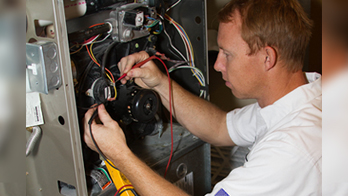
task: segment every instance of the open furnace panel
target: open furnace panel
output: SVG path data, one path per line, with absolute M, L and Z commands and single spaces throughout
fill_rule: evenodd
M 170 151 L 169 145 L 170 141 L 168 126 L 169 114 L 161 105 L 158 95 L 153 91 L 141 88 L 131 81 L 124 85 L 115 81 L 121 76 L 117 64 L 122 57 L 145 49 L 150 55 L 156 54 L 163 59 L 172 79 L 193 93 L 203 98 L 208 98 L 207 76 L 206 13 L 204 0 L 144 0 L 132 1 L 110 0 L 37 0 L 27 2 L 26 8 L 27 20 L 26 44 L 27 74 L 27 92 L 33 100 L 39 100 L 37 104 L 29 104 L 33 109 L 34 117 L 27 126 L 27 195 L 114 195 L 112 188 L 98 189 L 96 176 L 105 172 L 98 155 L 87 148 L 83 141 L 81 122 L 85 112 L 95 104 L 105 103 L 110 115 L 121 124 L 131 149 L 150 166 L 163 174 Z M 201 179 L 210 179 L 209 147 L 179 126 L 174 127 L 174 141 L 177 145 L 177 151 L 172 161 L 173 166 L 168 172 L 169 180 L 183 185 L 189 193 L 199 195 L 210 189 L 210 182 Z M 194 153 L 197 158 L 190 160 L 185 156 Z M 183 178 L 192 178 L 191 182 L 179 181 Z M 160 62 L 155 60 L 159 67 L 165 72 Z M 106 101 L 113 97 L 115 101 Z M 202 170 L 193 169 L 200 166 Z

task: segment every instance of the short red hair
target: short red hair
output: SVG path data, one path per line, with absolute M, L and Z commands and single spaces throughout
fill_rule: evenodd
M 288 70 L 294 72 L 302 70 L 306 50 L 311 36 L 312 22 L 307 15 L 297 0 L 231 0 L 219 13 L 218 17 L 220 22 L 225 23 L 233 21 L 233 14 L 236 10 L 240 12 L 242 19 L 242 28 L 241 32 L 243 40 L 249 45 L 251 55 L 259 51 L 262 47 L 269 46 L 275 48 L 279 54 L 279 59 L 284 61 Z

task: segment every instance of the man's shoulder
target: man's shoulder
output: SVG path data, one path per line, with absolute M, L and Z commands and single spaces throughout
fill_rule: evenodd
M 317 166 L 321 170 L 322 146 L 322 132 L 321 127 L 318 123 L 318 125 L 304 126 L 292 126 L 285 128 L 278 129 L 266 135 L 259 143 L 259 145 L 255 146 L 259 150 L 265 150 L 265 148 L 270 148 L 275 147 L 272 149 L 281 155 L 279 156 L 287 156 L 292 159 L 303 160 L 307 162 Z

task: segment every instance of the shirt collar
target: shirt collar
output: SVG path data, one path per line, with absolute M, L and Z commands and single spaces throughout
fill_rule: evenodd
M 292 91 L 272 104 L 261 109 L 260 108 L 260 113 L 266 124 L 268 129 L 272 128 L 275 125 L 280 121 L 287 115 L 302 105 L 308 102 L 321 95 L 322 91 L 321 90 L 321 75 L 317 73 L 306 73 L 306 76 L 309 82 L 309 83 L 301 86 Z

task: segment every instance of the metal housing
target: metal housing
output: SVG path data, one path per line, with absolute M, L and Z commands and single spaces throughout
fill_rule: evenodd
M 38 144 L 26 158 L 26 183 L 27 196 L 60 196 L 58 185 L 59 181 L 72 185 L 76 188 L 76 194 L 80 196 L 87 196 L 87 189 L 82 151 L 82 144 L 77 113 L 72 70 L 68 42 L 68 31 L 72 32 L 98 22 L 104 22 L 105 17 L 93 16 L 85 16 L 82 23 L 80 18 L 65 21 L 64 0 L 37 0 L 26 2 L 27 27 L 26 38 L 27 43 L 38 41 L 51 42 L 56 45 L 62 84 L 59 88 L 48 91 L 48 94 L 41 94 L 42 107 L 45 124 L 40 126 L 42 130 L 42 135 L 39 139 Z M 210 146 L 189 133 L 182 127 L 178 125 L 174 129 L 175 146 L 177 150 L 173 157 L 172 164 L 168 172 L 168 180 L 174 183 L 193 172 L 194 195 L 202 195 L 210 191 Z M 206 15 L 206 0 L 183 0 L 181 5 L 172 9 L 170 13 L 172 17 L 184 27 L 191 38 L 192 44 L 195 49 L 196 63 L 208 79 L 207 56 Z M 164 173 L 166 163 L 169 157 L 170 149 L 170 132 L 167 128 L 161 140 L 156 136 L 146 137 L 143 141 L 132 147 L 135 153 L 151 167 L 160 173 Z M 36 33 L 35 20 L 52 21 L 56 34 L 54 38 L 39 37 Z M 113 13 L 118 30 L 115 34 L 115 40 L 127 42 L 128 38 L 124 36 L 128 26 L 119 24 L 122 19 L 117 17 L 125 10 L 132 8 L 137 5 L 123 7 Z M 187 167 L 185 175 L 177 175 L 177 169 L 183 162 Z M 134 38 L 145 36 L 144 31 L 134 32 Z M 113 195 L 111 190 L 107 190 L 100 195 Z M 108 12 L 100 12 L 100 16 L 105 16 Z M 181 40 L 173 40 L 174 45 Z M 28 139 L 31 132 L 27 132 Z

